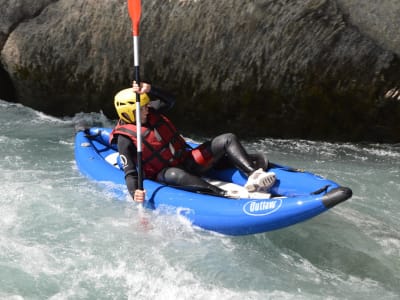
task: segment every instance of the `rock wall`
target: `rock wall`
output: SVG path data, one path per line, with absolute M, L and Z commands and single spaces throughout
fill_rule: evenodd
M 399 32 L 400 24 L 400 4 L 398 0 L 364 1 L 366 0 L 337 0 L 338 3 L 343 13 L 348 19 L 351 24 L 359 29 L 362 34 L 369 37 L 384 48 L 392 51 L 400 55 L 400 36 Z
M 395 30 L 373 25 L 375 16 L 364 15 L 359 12 L 369 10 L 372 15 L 376 3 L 357 5 L 357 1 L 331 0 L 255 0 L 251 1 L 231 0 L 171 0 L 167 1 L 147 0 L 142 2 L 142 16 L 140 40 L 140 56 L 142 79 L 171 90 L 177 97 L 178 102 L 171 116 L 186 132 L 199 131 L 212 134 L 228 130 L 252 136 L 295 137 L 316 139 L 393 142 L 400 141 L 400 103 L 397 92 L 400 85 L 399 62 L 400 45 L 386 36 Z M 104 111 L 111 119 L 116 117 L 112 104 L 113 95 L 119 90 L 129 85 L 132 79 L 132 52 L 131 27 L 125 0 L 90 0 L 28 1 L 0 0 L 1 15 L 0 28 L 1 67 L 0 72 L 0 98 L 16 101 L 54 115 L 69 115 L 82 111 Z M 382 2 L 377 18 L 383 22 L 385 9 L 392 10 L 394 0 Z
M 47 113 L 60 116 L 82 111 L 112 110 L 112 95 L 123 83 L 128 84 L 129 54 L 129 34 L 130 27 L 125 9 L 126 2 L 113 0 L 103 1 L 43 1 L 39 14 L 34 17 L 26 16 L 9 34 L 1 55 L 3 66 L 8 73 L 15 88 L 17 101 Z M 26 6 L 30 6 L 30 1 L 22 1 Z

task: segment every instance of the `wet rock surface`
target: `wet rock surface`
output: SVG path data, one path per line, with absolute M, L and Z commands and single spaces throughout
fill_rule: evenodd
M 395 142 L 400 141 L 400 94 L 396 92 L 400 89 L 399 57 L 400 49 L 399 37 L 390 38 L 394 33 L 397 20 L 393 16 L 394 1 L 387 0 L 369 5 L 361 1 L 328 0 L 284 1 L 258 0 L 247 3 L 237 0 L 208 1 L 204 0 L 191 0 L 151 1 L 142 1 L 142 17 L 140 37 L 140 60 L 142 79 L 172 91 L 179 99 L 170 117 L 186 132 L 196 131 L 208 134 L 231 131 L 247 136 L 296 137 L 312 139 L 362 141 Z M 113 106 L 113 96 L 119 90 L 128 86 L 133 78 L 133 67 L 131 25 L 125 1 L 77 1 L 73 0 L 47 1 L 0 1 L 1 14 L 0 29 L 1 68 L 0 73 L 0 98 L 21 103 L 56 116 L 72 115 L 81 111 L 103 111 L 109 118 L 116 118 Z

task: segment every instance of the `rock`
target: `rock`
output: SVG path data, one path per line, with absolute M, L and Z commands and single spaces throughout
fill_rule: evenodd
M 28 1 L 18 0 L 0 0 L 0 14 L 2 17 L 0 20 L 0 46 L 2 47 L 6 39 L 11 32 L 22 22 L 30 19 L 36 16 L 50 3 L 56 0 L 41 0 L 31 1 L 28 5 L 26 2 Z
M 140 57 L 142 78 L 172 91 L 179 98 L 171 117 L 186 131 L 199 130 L 211 134 L 227 130 L 252 136 L 294 137 L 318 139 L 385 141 L 400 141 L 400 102 L 392 91 L 400 87 L 399 60 L 400 46 L 395 42 L 391 43 L 382 35 L 378 42 L 372 37 L 380 35 L 378 28 L 357 17 L 367 4 L 355 6 L 357 1 L 311 0 L 284 1 L 256 0 L 250 2 L 226 0 L 214 1 L 180 0 L 160 1 L 142 1 L 142 16 L 140 40 Z M 2 45 L 1 60 L 5 72 L 0 77 L 2 84 L 8 80 L 12 85 L 16 101 L 53 115 L 71 115 L 81 111 L 104 111 L 111 119 L 116 117 L 113 107 L 113 96 L 117 91 L 130 85 L 133 67 L 131 29 L 125 1 L 78 1 L 74 0 L 38 1 L 32 9 L 22 9 L 23 1 L 0 1 L 0 5 L 4 5 L 6 17 L 0 24 Z M 381 8 L 383 17 L 385 8 Z
M 369 36 L 372 40 L 377 41 L 379 45 L 385 49 L 393 51 L 398 55 L 400 54 L 400 36 L 398 32 L 400 27 L 400 6 L 398 0 L 364 1 L 366 0 L 338 0 L 339 5 L 344 14 L 352 25 L 358 28 L 363 35 Z
M 4 67 L 10 76 L 15 88 L 19 102 L 37 109 L 57 116 L 74 114 L 75 112 L 105 109 L 110 111 L 112 107 L 111 95 L 119 88 L 114 86 L 115 82 L 128 84 L 129 51 L 121 51 L 122 47 L 129 49 L 129 26 L 127 15 L 124 22 L 120 17 L 125 15 L 125 6 L 119 1 L 56 1 L 48 5 L 34 18 L 21 22 L 9 36 L 2 52 L 2 60 Z

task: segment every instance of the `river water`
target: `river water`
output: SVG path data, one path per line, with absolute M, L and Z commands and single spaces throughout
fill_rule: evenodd
M 0 101 L 0 148 L 2 156 L 0 163 L 0 299 L 245 299 L 400 299 L 400 145 L 334 143 L 297 140 L 257 139 L 244 142 L 248 149 L 265 151 L 272 161 L 312 171 L 352 188 L 354 195 L 350 200 L 313 219 L 282 230 L 255 235 L 236 237 L 224 236 L 192 227 L 180 217 L 160 215 L 156 212 L 142 211 L 132 201 L 119 201 L 103 187 L 84 178 L 78 171 L 74 161 L 74 125 L 82 119 L 93 125 L 112 126 L 114 122 L 105 118 L 101 113 L 79 114 L 72 118 L 59 119 L 47 116 L 24 106 Z M 149 221 L 147 225 L 142 223 L 143 217 Z

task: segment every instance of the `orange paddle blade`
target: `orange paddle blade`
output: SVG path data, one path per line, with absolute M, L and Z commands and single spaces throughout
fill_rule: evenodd
M 132 26 L 133 36 L 139 36 L 139 26 L 141 14 L 141 0 L 128 0 L 128 9 L 130 17 L 132 21 Z

